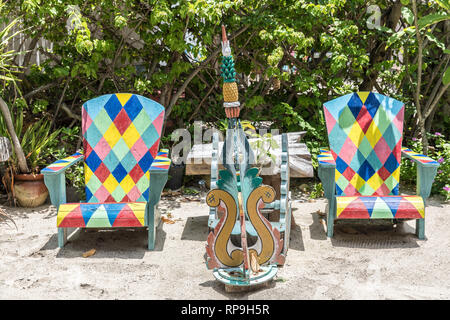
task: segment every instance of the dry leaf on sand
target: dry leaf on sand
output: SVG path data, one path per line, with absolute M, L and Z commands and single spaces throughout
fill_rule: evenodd
M 82 256 L 85 258 L 89 257 L 95 254 L 96 250 L 97 249 L 92 249 L 84 253 L 83 254 Z
M 176 222 L 172 220 L 164 217 L 161 217 L 161 220 L 165 223 L 169 224 L 173 224 Z
M 251 252 L 250 255 L 250 260 L 251 264 L 250 265 L 252 270 L 254 274 L 257 274 L 259 272 L 260 268 L 260 266 L 258 262 L 256 253 L 255 252 Z

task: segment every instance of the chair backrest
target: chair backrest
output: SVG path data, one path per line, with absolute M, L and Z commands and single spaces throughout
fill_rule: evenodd
M 326 122 L 331 153 L 336 163 L 336 194 L 348 196 L 357 195 L 369 196 L 374 195 L 398 195 L 398 185 L 400 176 L 401 149 L 404 113 L 404 104 L 397 100 L 374 92 L 358 92 L 339 97 L 324 104 L 324 114 Z
M 153 100 L 134 94 L 119 93 L 100 96 L 84 103 L 82 107 L 82 128 L 85 164 L 86 201 L 93 203 L 147 201 L 149 196 L 150 177 L 148 171 L 159 149 L 160 137 L 164 119 L 165 110 L 163 106 Z

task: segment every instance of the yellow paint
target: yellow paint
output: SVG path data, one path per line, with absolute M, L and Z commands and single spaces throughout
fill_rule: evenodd
M 136 203 L 129 203 L 127 204 L 131 211 L 133 211 L 134 214 L 141 224 L 142 225 L 144 226 L 145 222 L 145 215 L 146 203 L 134 202 Z
M 397 182 L 400 181 L 400 166 L 398 166 L 396 170 L 392 173 L 392 176 Z
M 57 226 L 61 225 L 60 224 L 69 213 L 78 207 L 79 207 L 79 204 L 61 204 L 59 207 L 58 211 L 57 220 Z
M 343 175 L 337 170 L 335 170 L 335 181 L 339 181 L 337 180 Z
M 337 217 L 341 216 L 340 215 L 347 206 L 356 199 L 359 197 L 354 196 L 356 197 L 337 197 L 336 201 L 337 207 Z
M 272 187 L 264 185 L 253 190 L 247 200 L 247 207 L 249 219 L 256 231 L 261 241 L 261 251 L 259 255 L 257 255 L 259 264 L 263 264 L 269 261 L 275 253 L 277 244 L 280 245 L 280 238 L 276 239 L 271 229 L 269 228 L 270 224 L 258 210 L 257 206 L 260 199 L 265 203 L 269 203 L 275 200 L 275 192 Z
M 127 103 L 130 98 L 131 98 L 132 94 L 122 93 L 117 93 L 116 96 L 120 102 L 123 107 L 126 103 Z
M 120 185 L 125 192 L 126 193 L 128 194 L 130 191 L 135 185 L 134 181 L 132 179 L 128 174 L 120 183 Z
M 352 142 L 358 147 L 360 144 L 364 136 L 364 132 L 362 130 L 360 126 L 357 122 L 355 122 L 352 127 L 348 135 Z
M 374 147 L 378 142 L 382 136 L 381 132 L 380 131 L 374 121 L 372 121 L 366 133 L 366 136 L 371 146 Z
M 85 179 L 85 183 L 87 184 L 91 178 L 91 177 L 93 174 L 92 170 L 86 165 L 88 164 L 84 163 L 84 167 Z
M 170 165 L 170 161 L 166 161 L 164 162 L 155 162 L 151 165 L 155 166 L 159 166 Z
M 380 176 L 379 176 L 377 172 L 367 181 L 367 183 L 375 192 L 378 188 L 382 187 L 381 186 L 384 182 Z
M 358 95 L 363 103 L 364 104 L 370 92 L 358 92 Z
M 107 130 L 104 135 L 104 138 L 107 142 L 112 149 L 119 140 L 120 140 L 121 136 L 120 132 L 119 132 L 114 123 L 111 123 L 111 124 Z
M 424 209 L 424 203 L 422 198 L 418 196 L 412 196 L 410 197 L 406 197 L 404 198 L 408 199 L 411 204 L 417 209 L 423 219 L 425 214 Z
M 357 174 L 359 173 L 355 173 L 350 182 L 356 189 L 357 190 L 358 190 L 366 183 L 363 178 L 362 178 Z
M 109 175 L 105 181 L 104 180 L 103 186 L 107 189 L 110 194 L 116 189 L 119 184 L 112 174 L 109 174 Z
M 243 260 L 243 252 L 240 250 L 235 250 L 229 254 L 227 250 L 227 245 L 232 231 L 237 219 L 237 206 L 232 196 L 226 191 L 218 189 L 214 189 L 207 194 L 206 201 L 209 207 L 217 207 L 222 203 L 225 207 L 224 222 L 221 228 L 215 238 L 214 245 L 214 253 L 218 261 L 225 266 L 230 267 L 236 267 L 242 264 Z
M 131 149 L 139 138 L 140 138 L 140 135 L 133 123 L 131 123 L 123 135 L 123 138 L 128 147 Z

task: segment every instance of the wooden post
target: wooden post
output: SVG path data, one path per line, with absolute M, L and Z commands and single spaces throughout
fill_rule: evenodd
M 0 137 L 0 162 L 3 162 L 8 160 L 11 154 L 11 146 L 9 141 L 10 140 L 5 137 Z

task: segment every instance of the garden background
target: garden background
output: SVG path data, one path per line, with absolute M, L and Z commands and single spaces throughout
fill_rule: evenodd
M 81 147 L 81 103 L 99 95 L 116 92 L 136 93 L 153 98 L 166 107 L 166 117 L 162 147 L 172 147 L 171 133 L 178 128 L 193 130 L 194 120 L 226 130 L 226 118 L 222 103 L 220 68 L 220 36 L 222 23 L 226 26 L 236 65 L 242 111 L 240 116 L 256 126 L 263 121 L 272 121 L 271 127 L 286 132 L 306 130 L 307 134 L 303 139 L 312 155 L 314 168 L 319 148 L 328 146 L 322 103 L 353 91 L 375 91 L 402 101 L 406 104 L 403 145 L 431 156 L 441 163 L 432 192 L 450 199 L 450 106 L 449 38 L 450 34 L 449 1 L 365 1 L 361 0 L 301 1 L 268 1 L 264 0 L 210 1 L 90 0 L 86 1 L 38 0 L 4 1 L 0 2 L 1 45 L 0 50 L 0 95 L 11 116 L 26 162 L 25 169 L 15 146 L 12 159 L 0 169 L 3 173 L 0 193 L 9 191 L 13 172 L 38 171 L 55 160 L 72 154 Z M 403 185 L 416 185 L 415 167 L 407 160 L 403 160 L 401 176 Z M 81 164 L 68 173 L 68 179 L 83 193 L 83 168 Z M 0 135 L 10 138 L 4 111 L 0 121 Z M 317 178 L 312 196 L 320 196 L 320 184 Z

